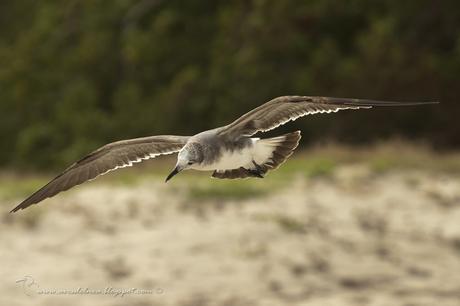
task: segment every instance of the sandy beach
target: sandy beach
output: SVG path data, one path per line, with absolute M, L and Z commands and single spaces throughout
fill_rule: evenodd
M 21 199 L 14 196 L 2 200 L 1 245 L 0 259 L 2 263 L 0 305 L 20 305 L 139 305 L 221 306 L 264 305 L 460 305 L 460 177 L 453 173 L 409 169 L 378 172 L 360 164 L 339 164 L 329 171 L 312 176 L 298 171 L 284 177 L 269 176 L 263 180 L 223 182 L 204 177 L 185 176 L 176 178 L 173 184 L 164 184 L 161 177 L 146 176 L 131 182 L 112 182 L 105 179 L 83 186 L 13 215 L 7 213 L 11 205 Z

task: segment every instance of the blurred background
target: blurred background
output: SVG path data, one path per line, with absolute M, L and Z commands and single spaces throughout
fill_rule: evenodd
M 0 132 L 1 140 L 0 161 L 4 166 L 39 167 L 62 166 L 101 145 L 113 140 L 138 136 L 169 133 L 190 134 L 229 122 L 250 109 L 276 96 L 292 94 L 417 101 L 433 100 L 442 102 L 441 106 L 343 113 L 333 118 L 321 116 L 296 123 L 303 131 L 303 144 L 330 139 L 348 143 L 361 144 L 397 136 L 416 141 L 425 141 L 437 148 L 458 148 L 460 131 L 457 119 L 460 114 L 460 105 L 457 101 L 460 65 L 460 14 L 458 1 L 443 1 L 442 5 L 434 1 L 381 1 L 377 3 L 361 0 L 339 3 L 325 0 L 300 3 L 289 1 L 173 1 L 152 0 L 131 1 L 3 1 L 0 5 Z
M 460 82 L 460 1 L 378 1 L 356 0 L 341 2 L 325 0 L 305 1 L 195 1 L 149 0 L 45 1 L 26 0 L 0 2 L 0 196 L 2 205 L 1 242 L 2 279 L 0 305 L 94 305 L 243 305 L 460 305 L 460 153 L 460 104 L 457 99 Z M 208 179 L 209 174 L 186 173 L 165 186 L 162 181 L 174 163 L 174 157 L 155 160 L 108 176 L 11 216 L 7 211 L 65 167 L 100 146 L 116 140 L 159 134 L 189 135 L 230 122 L 247 111 L 279 95 L 316 95 L 400 101 L 441 101 L 440 105 L 353 111 L 312 116 L 280 128 L 274 135 L 301 128 L 303 142 L 293 158 L 264 180 L 222 181 Z M 38 294 L 37 289 L 108 288 L 152 289 L 150 293 L 114 297 L 100 294 Z M 28 275 L 27 281 L 15 283 Z

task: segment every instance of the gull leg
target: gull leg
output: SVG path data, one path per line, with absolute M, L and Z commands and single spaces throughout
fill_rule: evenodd
M 246 170 L 254 176 L 260 178 L 264 178 L 264 176 L 265 172 L 264 172 L 263 168 L 254 161 L 253 162 L 253 163 L 256 168 L 254 169 L 248 169 Z

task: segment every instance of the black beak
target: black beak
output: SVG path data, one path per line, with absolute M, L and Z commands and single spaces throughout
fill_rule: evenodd
M 180 172 L 179 167 L 176 167 L 168 176 L 165 181 L 166 182 L 170 181 L 169 180 Z

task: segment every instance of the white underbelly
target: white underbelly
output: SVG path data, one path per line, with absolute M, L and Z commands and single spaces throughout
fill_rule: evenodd
M 201 165 L 197 165 L 192 169 L 204 171 L 215 170 L 224 170 L 239 169 L 240 167 L 249 168 L 254 168 L 253 160 L 258 164 L 263 164 L 272 154 L 272 149 L 269 147 L 261 146 L 258 138 L 253 138 L 253 145 L 247 147 L 240 150 L 238 149 L 231 151 L 223 152 L 221 156 L 216 160 L 213 163 Z
M 212 163 L 203 165 L 197 165 L 196 170 L 208 171 L 209 170 L 222 170 L 237 169 L 241 167 L 246 167 L 251 164 L 253 159 L 252 148 L 246 148 L 244 149 L 225 152 L 221 155 L 219 159 Z

